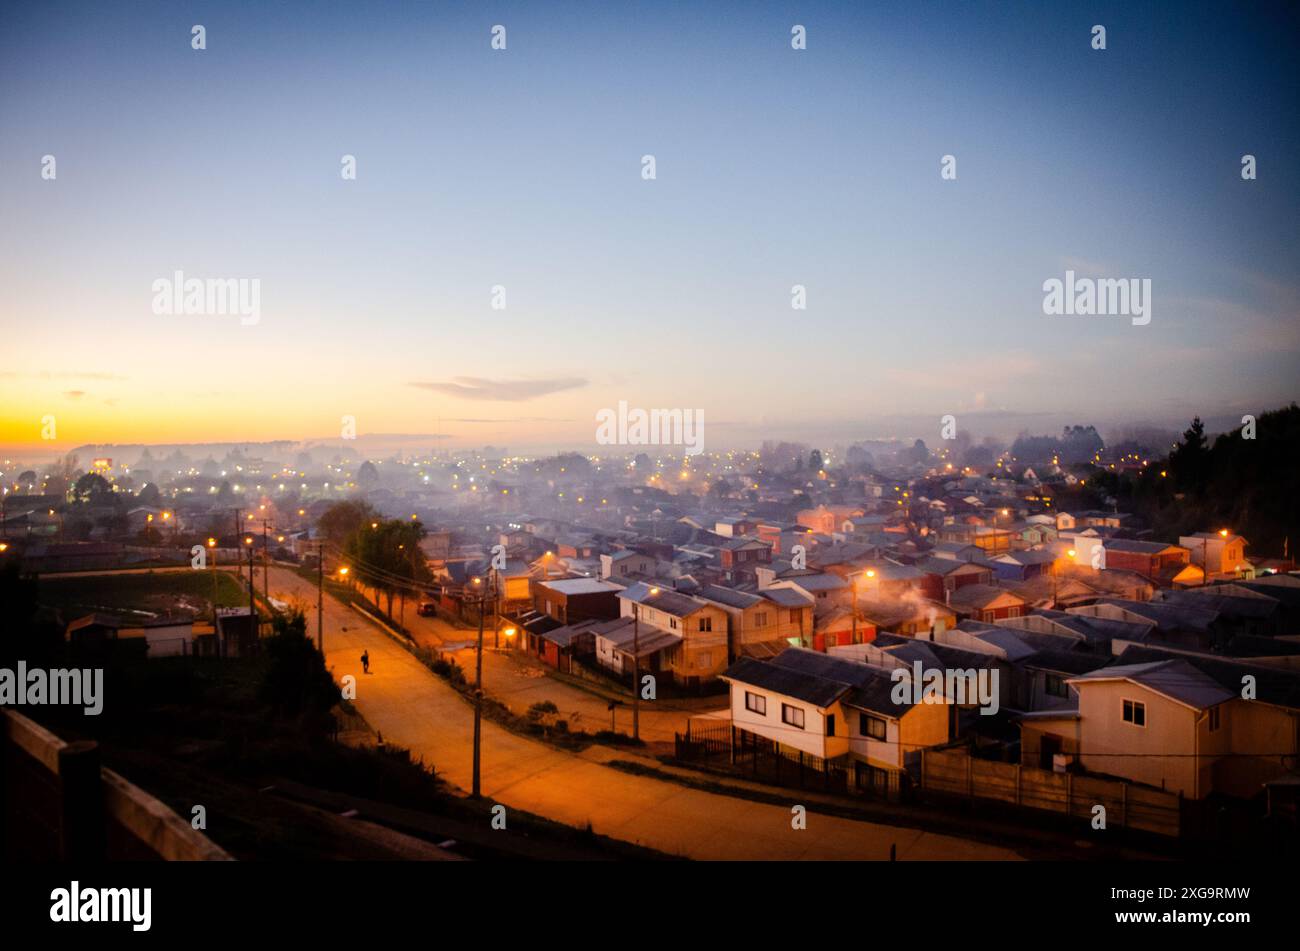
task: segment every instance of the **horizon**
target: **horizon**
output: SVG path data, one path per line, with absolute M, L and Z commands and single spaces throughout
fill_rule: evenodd
M 1282 12 L 1217 22 L 1213 36 L 1198 31 L 1196 8 L 1166 23 L 1155 8 L 1103 4 L 1099 13 L 978 4 L 933 18 L 900 16 L 910 4 L 844 12 L 816 2 L 800 8 L 808 49 L 791 51 L 789 17 L 778 5 L 665 6 L 652 25 L 628 11 L 577 3 L 543 11 L 510 4 L 490 14 L 383 6 L 357 26 L 348 5 L 190 7 L 143 3 L 122 11 L 91 4 L 0 10 L 0 208 L 23 227 L 0 236 L 8 348 L 0 367 L 0 445 L 5 453 L 42 452 L 42 419 L 57 419 L 57 444 L 314 439 L 351 415 L 360 433 L 444 433 L 452 443 L 580 447 L 591 442 L 596 412 L 618 404 L 702 409 L 720 446 L 771 438 L 846 439 L 890 425 L 923 438 L 940 417 L 1041 420 L 1186 426 L 1189 390 L 1204 417 L 1238 417 L 1293 400 L 1300 348 L 1300 288 L 1293 274 L 1300 190 L 1282 163 L 1300 147 L 1300 117 L 1259 89 L 1292 86 Z M 1077 272 L 1081 280 L 1150 280 L 1147 320 L 1045 315 L 1044 284 Z M 188 279 L 259 281 L 257 317 L 155 313 L 156 282 Z M 1089 23 L 1109 24 L 1108 49 L 1089 49 Z M 508 49 L 489 48 L 491 23 L 510 23 Z M 189 23 L 206 23 L 207 48 L 191 49 Z M 1243 153 L 1258 157 L 1258 179 L 1240 175 Z M 955 156 L 956 180 L 940 179 L 945 155 Z M 57 177 L 41 177 L 43 155 L 57 159 Z M 656 156 L 656 178 L 642 178 L 645 154 Z

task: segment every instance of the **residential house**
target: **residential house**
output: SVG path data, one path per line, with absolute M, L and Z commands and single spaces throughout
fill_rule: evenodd
M 531 595 L 533 609 L 565 625 L 589 619 L 607 620 L 619 616 L 618 592 L 624 589 L 614 583 L 592 578 L 568 578 L 533 582 Z
M 638 617 L 641 627 L 649 626 L 680 637 L 681 641 L 666 653 L 666 669 L 676 681 L 688 687 L 701 686 L 716 677 L 728 664 L 728 615 L 718 606 L 702 599 L 638 582 L 618 594 L 621 617 Z
M 1179 545 L 1189 550 L 1191 561 L 1204 569 L 1208 578 L 1250 578 L 1254 576 L 1254 568 L 1245 556 L 1245 549 L 1248 543 L 1244 538 L 1225 529 L 1217 532 L 1200 532 L 1180 537 Z

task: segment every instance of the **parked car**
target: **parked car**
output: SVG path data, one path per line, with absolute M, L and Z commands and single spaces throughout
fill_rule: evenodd
M 418 605 L 417 613 L 421 616 L 436 616 L 436 607 L 435 602 L 429 601 L 423 601 Z

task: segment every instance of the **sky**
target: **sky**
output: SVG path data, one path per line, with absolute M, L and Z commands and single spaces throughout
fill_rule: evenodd
M 702 410 L 708 448 L 756 444 L 764 438 L 938 437 L 943 414 L 978 433 L 1124 420 L 1184 424 L 1191 416 L 1264 411 L 1296 398 L 1300 345 L 1300 114 L 1296 75 L 1297 13 L 1283 5 L 935 3 L 0 3 L 0 448 L 57 451 L 80 444 L 334 438 L 349 415 L 360 433 L 436 433 L 443 445 L 594 447 L 596 412 L 619 405 Z M 1043 282 L 1066 274 L 1152 281 L 1151 321 L 1043 314 Z M 189 278 L 260 280 L 260 316 L 155 313 L 153 282 L 179 271 Z M 1256 155 L 1258 179 L 1242 181 L 1241 155 Z M 191 49 L 191 25 L 206 27 L 206 50 Z M 807 49 L 791 49 L 792 25 L 806 27 Z M 941 179 L 941 156 L 955 156 L 957 179 Z M 506 26 L 506 50 L 491 49 L 493 25 Z M 1106 26 L 1106 50 L 1092 49 L 1092 25 Z M 356 180 L 341 177 L 342 156 L 356 156 Z M 807 309 L 791 308 L 793 285 L 806 287 Z M 43 156 L 55 156 L 57 178 L 42 178 Z M 654 155 L 656 178 L 643 179 L 642 156 Z

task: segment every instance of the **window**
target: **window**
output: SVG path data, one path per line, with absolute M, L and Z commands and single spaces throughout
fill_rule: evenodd
M 836 735 L 836 718 L 834 714 L 828 714 L 826 717 L 826 736 L 833 737 Z
M 1051 696 L 1064 698 L 1068 698 L 1069 694 L 1068 688 L 1063 677 L 1059 675 L 1048 673 L 1046 676 L 1046 693 Z
M 712 632 L 712 617 L 702 617 L 699 621 L 699 632 Z
M 670 628 L 676 631 L 678 624 L 677 617 L 670 617 L 669 620 Z
M 796 727 L 800 729 L 804 729 L 804 711 L 800 708 L 794 707 L 787 704 L 782 704 L 782 721 L 787 724 Z
M 745 708 L 749 711 L 765 716 L 766 712 L 766 697 L 747 691 L 745 693 Z
M 860 733 L 865 736 L 875 739 L 884 740 L 887 734 L 887 725 L 885 720 L 862 712 L 860 715 Z
M 1123 702 L 1123 720 L 1138 726 L 1145 727 L 1145 704 L 1141 702 L 1125 699 Z
M 711 651 L 705 651 L 697 654 L 695 666 L 699 669 L 708 669 L 712 667 L 712 662 Z
M 1208 712 L 1208 728 L 1210 732 L 1218 731 L 1221 723 L 1220 718 L 1221 707 L 1216 706 L 1211 708 Z
M 755 613 L 755 626 L 760 628 L 767 626 L 768 622 L 767 616 L 767 612 L 763 611 Z

